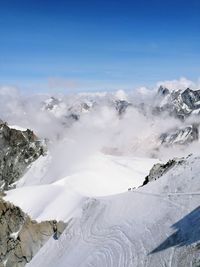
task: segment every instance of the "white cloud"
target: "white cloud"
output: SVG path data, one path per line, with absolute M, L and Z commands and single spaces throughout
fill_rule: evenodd
M 0 86 L 0 95 L 3 96 L 7 96 L 13 98 L 19 97 L 20 93 L 19 89 L 13 86 Z
M 161 86 L 161 85 L 168 88 L 170 90 L 180 90 L 178 89 L 183 90 L 189 88 L 193 89 L 197 89 L 198 86 L 196 85 L 199 83 L 196 83 L 184 77 L 179 78 L 181 79 L 175 80 L 170 80 L 160 81 L 157 83 L 157 87 Z
M 151 89 L 147 87 L 143 86 L 136 89 L 136 91 L 140 94 L 144 96 L 150 96 L 155 93 L 156 89 Z
M 50 149 L 53 150 L 54 160 L 58 162 L 52 166 L 57 166 L 55 171 L 59 171 L 58 168 L 69 168 L 78 161 L 82 160 L 90 154 L 101 150 L 108 151 L 113 151 L 128 155 L 152 156 L 153 152 L 162 157 L 166 152 L 155 150 L 158 146 L 158 138 L 160 134 L 176 126 L 180 126 L 181 122 L 169 116 L 153 116 L 149 109 L 144 114 L 136 108 L 133 106 L 142 102 L 148 107 L 155 96 L 156 89 L 149 89 L 145 87 L 140 88 L 133 92 L 126 92 L 122 90 L 111 93 L 88 93 L 65 95 L 58 95 L 62 103 L 60 107 L 62 112 L 55 113 L 42 109 L 41 103 L 47 98 L 47 95 L 24 96 L 16 88 L 10 87 L 0 87 L 0 118 L 6 121 L 11 125 L 18 125 L 22 127 L 32 129 L 41 137 L 47 137 L 52 141 Z M 72 105 L 77 105 L 77 107 L 85 100 L 90 102 L 91 98 L 94 104 L 100 102 L 99 106 L 95 104 L 94 109 L 90 112 L 83 113 L 79 120 L 69 127 L 66 127 L 66 118 L 70 113 L 68 108 Z M 124 116 L 119 118 L 114 108 L 110 103 L 111 100 L 116 98 L 131 101 L 134 105 L 128 109 Z M 196 84 L 184 78 L 178 80 L 159 82 L 158 85 L 163 84 L 171 89 L 174 88 L 185 88 L 189 86 L 195 87 Z M 173 148 L 168 154 L 174 155 L 183 153 L 180 148 Z M 66 86 L 71 84 L 66 81 Z M 55 110 L 59 111 L 59 107 Z
M 117 92 L 116 90 L 115 96 L 117 99 L 122 100 L 127 100 L 128 96 L 127 98 L 127 93 L 123 90 L 118 90 Z

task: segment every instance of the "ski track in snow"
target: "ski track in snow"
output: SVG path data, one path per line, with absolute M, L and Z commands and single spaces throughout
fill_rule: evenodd
M 95 224 L 96 220 L 101 222 L 106 220 L 103 215 L 105 207 L 100 205 L 100 208 L 96 208 L 96 205 L 94 205 L 94 209 L 95 217 L 94 215 L 91 221 L 90 217 L 86 214 L 84 220 L 83 227 L 81 227 L 82 237 L 83 241 L 87 243 L 90 246 L 99 247 L 98 252 L 92 260 L 94 262 L 98 262 L 102 257 L 108 259 L 104 262 L 107 263 L 105 266 L 132 266 L 132 260 L 134 247 L 131 241 L 125 231 L 118 225 L 114 225 L 108 229 L 106 228 L 104 224 L 98 224 L 100 225 Z M 90 257 L 88 257 L 87 261 L 90 261 Z M 127 226 L 127 222 L 123 223 Z
M 175 243 L 180 239 L 172 239 L 170 243 L 166 243 L 166 248 L 155 253 L 151 252 L 157 248 L 171 236 L 173 236 L 178 230 L 171 227 L 199 206 L 200 198 L 200 185 L 198 182 L 198 175 L 193 178 L 189 164 L 183 164 L 183 166 L 176 166 L 160 179 L 135 190 L 113 196 L 94 198 L 89 198 L 85 200 L 82 206 L 82 214 L 71 220 L 58 241 L 50 239 L 45 245 L 27 266 L 32 267 L 109 267 L 178 267 L 191 266 L 198 254 L 191 246 L 182 246 Z M 196 159 L 196 163 L 194 167 L 193 174 L 199 174 L 199 163 L 200 159 Z M 200 226 L 193 223 L 192 237 Z M 189 163 L 193 165 L 193 158 Z M 177 192 L 177 189 L 182 191 Z
M 82 243 L 84 247 L 87 246 L 87 253 L 84 253 L 84 258 L 80 257 L 75 259 L 72 252 L 72 258 L 71 260 L 70 249 L 76 249 L 72 242 L 72 248 L 70 240 L 65 240 L 64 250 L 66 254 L 69 254 L 69 258 L 65 259 L 60 258 L 62 264 L 58 265 L 52 262 L 53 259 L 46 265 L 45 262 L 37 266 L 70 266 L 77 267 L 75 266 L 87 267 L 92 266 L 119 267 L 123 266 L 127 267 L 136 266 L 155 266 L 151 265 L 151 256 L 145 264 L 142 258 L 148 255 L 149 250 L 144 239 L 139 240 L 130 238 L 128 234 L 130 230 L 134 231 L 134 220 L 132 223 L 125 221 L 122 226 L 118 225 L 107 226 L 105 215 L 105 206 L 101 204 L 98 200 L 90 200 L 89 205 L 81 218 L 81 221 L 79 222 L 80 232 L 79 236 L 80 238 L 78 242 Z M 144 235 L 146 240 L 147 238 L 153 247 L 157 245 L 157 241 L 154 234 L 148 227 L 145 227 Z M 158 254 L 157 257 L 158 266 L 166 266 L 166 258 L 164 258 Z M 170 266 L 170 262 L 168 262 L 167 266 Z M 48 255 L 44 255 L 45 259 Z M 140 252 L 142 256 L 138 255 Z M 172 252 L 170 254 L 172 257 Z M 76 232 L 75 228 L 74 232 Z

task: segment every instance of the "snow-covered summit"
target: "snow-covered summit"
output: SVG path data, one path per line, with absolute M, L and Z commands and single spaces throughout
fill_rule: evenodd
M 194 112 L 194 111 L 199 109 L 200 107 L 200 90 L 193 90 L 189 88 L 188 88 L 184 90 L 170 90 L 164 87 L 160 86 L 158 90 L 156 102 L 156 107 L 161 111 L 167 111 L 171 114 L 176 116 L 179 118 L 184 119 Z

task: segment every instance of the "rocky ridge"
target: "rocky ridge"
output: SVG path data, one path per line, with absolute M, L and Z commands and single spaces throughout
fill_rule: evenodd
M 143 186 L 152 181 L 154 181 L 158 179 L 166 173 L 175 166 L 183 163 L 184 162 L 184 158 L 175 158 L 168 161 L 164 164 L 159 164 L 161 163 L 154 164 L 149 173 L 145 178 L 144 183 L 143 181 Z
M 165 87 L 161 86 L 160 86 L 158 90 L 157 95 L 155 101 L 155 105 L 154 112 L 160 113 L 163 112 L 168 112 L 169 114 L 174 116 L 182 120 L 184 120 L 193 114 L 199 114 L 200 108 L 200 90 L 193 90 L 189 88 L 188 88 L 184 90 L 173 90 L 171 91 Z
M 0 191 L 7 190 L 13 185 L 14 181 L 15 182 L 23 175 L 29 165 L 41 156 L 45 154 L 46 147 L 45 142 L 38 139 L 34 133 L 30 130 L 23 131 L 11 128 L 5 123 L 1 122 L 0 125 Z
M 156 95 L 153 110 L 153 114 L 158 115 L 162 113 L 167 113 L 172 116 L 181 120 L 185 124 L 180 128 L 175 128 L 168 132 L 163 133 L 160 137 L 161 144 L 166 146 L 175 145 L 186 145 L 199 139 L 199 125 L 198 120 L 194 120 L 197 122 L 188 125 L 186 121 L 190 116 L 198 116 L 200 113 L 200 90 L 193 90 L 189 88 L 182 90 L 170 90 L 166 87 L 160 86 Z
M 66 225 L 62 222 L 52 221 L 44 221 L 40 223 L 33 220 L 27 215 L 18 207 L 0 198 L 0 267 L 23 267 L 27 264 L 51 236 L 55 239 L 58 239 L 60 235 L 64 230 Z
M 176 129 L 172 129 L 170 132 L 164 133 L 160 136 L 161 144 L 166 146 L 175 145 L 185 145 L 189 144 L 194 141 L 197 141 L 199 138 L 199 132 L 198 125 L 194 124 L 190 125 L 187 125 L 187 126 Z

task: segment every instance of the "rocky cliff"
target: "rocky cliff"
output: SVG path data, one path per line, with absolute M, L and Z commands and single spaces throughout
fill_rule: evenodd
M 44 155 L 45 149 L 45 145 L 44 141 L 40 141 L 31 130 L 27 129 L 26 131 L 22 131 L 11 128 L 5 123 L 0 123 L 0 191 L 8 190 L 14 182 L 18 180 L 24 173 L 27 167 L 40 156 Z
M 157 95 L 155 99 L 155 107 L 154 111 L 155 113 L 166 112 L 182 120 L 184 120 L 188 117 L 193 114 L 199 114 L 200 112 L 200 90 L 193 90 L 189 88 L 185 90 L 170 90 L 164 87 L 160 86 L 158 90 Z
M 164 133 L 160 136 L 161 144 L 166 146 L 175 145 L 186 145 L 198 140 L 199 136 L 199 128 L 197 124 L 193 124 L 191 125 L 187 125 L 187 126 L 175 129 L 172 129 L 172 130 L 165 133 Z
M 55 240 L 58 239 L 65 227 L 65 225 L 63 222 L 51 221 L 46 221 L 39 223 L 33 220 L 27 215 L 18 207 L 0 198 L 0 267 L 22 267 L 33 258 L 33 257 L 50 237 L 53 237 Z
M 167 163 L 163 164 L 159 164 L 161 163 L 154 164 L 149 173 L 145 178 L 145 180 L 143 184 L 143 186 L 152 181 L 154 181 L 158 179 L 165 174 L 171 169 L 175 166 L 180 164 L 184 162 L 184 159 L 182 158 L 175 158 L 171 160 L 170 159 Z

